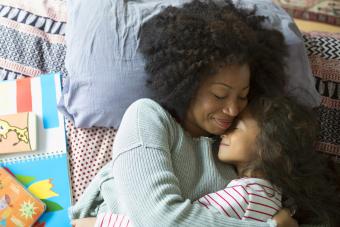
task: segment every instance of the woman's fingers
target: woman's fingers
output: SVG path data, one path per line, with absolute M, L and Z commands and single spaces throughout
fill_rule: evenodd
M 276 222 L 278 227 L 298 227 L 298 225 L 297 221 L 293 218 L 292 217 L 293 213 L 292 215 L 290 211 L 288 208 L 284 208 L 280 210 L 273 218 Z
M 96 218 L 94 218 L 90 217 L 92 218 L 87 218 L 75 219 L 71 221 L 72 226 L 75 227 L 91 227 L 95 226 Z

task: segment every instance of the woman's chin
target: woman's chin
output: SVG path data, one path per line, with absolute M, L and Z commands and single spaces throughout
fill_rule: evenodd
M 223 135 L 226 131 L 225 129 L 222 129 L 218 127 L 214 127 L 211 131 L 210 129 L 210 133 L 217 136 Z

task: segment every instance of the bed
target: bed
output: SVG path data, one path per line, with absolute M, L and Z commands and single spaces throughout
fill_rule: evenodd
M 65 66 L 65 56 L 67 48 L 65 42 L 65 27 L 67 23 L 67 11 L 66 0 L 32 0 L 28 1 L 16 0 L 0 0 L 0 80 L 10 80 L 25 77 L 33 77 L 43 73 L 52 72 L 62 72 L 64 81 L 69 76 Z M 340 34 L 312 32 L 303 34 L 304 40 L 311 66 L 317 90 L 322 95 L 322 103 L 318 109 L 321 125 L 321 133 L 317 146 L 317 150 L 329 156 L 335 161 L 340 163 L 340 58 Z M 111 158 L 111 149 L 115 136 L 116 128 L 94 127 L 86 129 L 75 127 L 71 120 L 66 119 L 66 134 L 68 145 L 69 163 L 73 196 L 73 202 L 76 202 L 88 184 L 102 166 L 106 164 Z

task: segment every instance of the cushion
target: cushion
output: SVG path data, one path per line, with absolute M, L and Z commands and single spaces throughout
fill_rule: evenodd
M 68 22 L 66 32 L 67 53 L 65 62 L 68 72 L 68 76 L 65 81 L 62 97 L 59 103 L 60 110 L 73 121 L 76 127 L 86 127 L 98 126 L 118 128 L 123 114 L 128 106 L 134 101 L 143 97 L 151 97 L 153 93 L 145 86 L 147 76 L 144 70 L 144 60 L 137 50 L 138 44 L 138 31 L 143 22 L 169 5 L 179 6 L 190 0 L 141 0 L 137 1 L 127 0 L 104 0 L 99 3 L 91 0 L 68 1 Z M 318 105 L 319 97 L 314 87 L 314 83 L 304 49 L 303 41 L 298 30 L 293 21 L 283 9 L 275 5 L 269 0 L 243 0 L 244 6 L 251 7 L 256 3 L 259 7 L 258 13 L 269 16 L 270 21 L 266 24 L 283 32 L 290 49 L 290 57 L 287 62 L 290 80 L 287 90 L 292 91 L 298 96 L 307 99 L 311 105 Z
M 308 52 L 309 59 L 311 63 L 313 75 L 316 79 L 316 86 L 319 92 L 322 97 L 321 104 L 318 109 L 320 124 L 320 132 L 319 139 L 316 145 L 318 151 L 337 157 L 336 161 L 340 163 L 340 94 L 340 51 L 340 33 L 333 33 L 312 32 L 304 34 L 306 48 Z

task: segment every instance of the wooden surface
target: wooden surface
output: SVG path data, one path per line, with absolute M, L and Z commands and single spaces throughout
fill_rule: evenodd
M 297 25 L 300 29 L 301 30 L 307 32 L 314 31 L 331 32 L 340 33 L 340 27 L 323 23 L 309 21 L 298 19 L 294 19 Z

